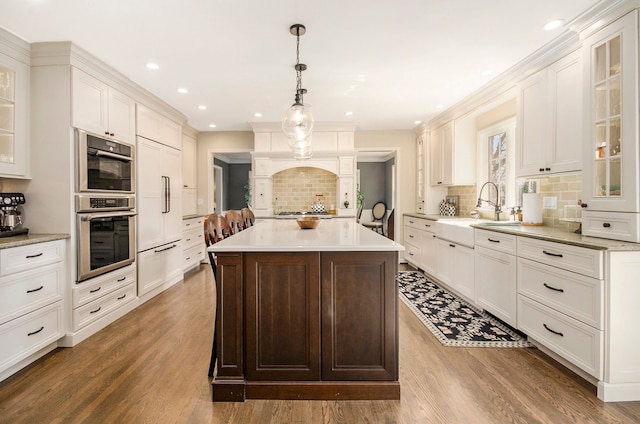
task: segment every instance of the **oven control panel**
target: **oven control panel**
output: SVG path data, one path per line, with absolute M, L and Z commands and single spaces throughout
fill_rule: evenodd
M 135 209 L 135 196 L 111 196 L 89 195 L 76 195 L 76 210 L 77 212 L 106 211 L 130 210 Z

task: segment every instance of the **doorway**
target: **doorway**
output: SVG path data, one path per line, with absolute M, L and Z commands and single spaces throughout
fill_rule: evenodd
M 362 150 L 357 152 L 357 166 L 356 179 L 358 194 L 363 198 L 364 206 L 361 221 L 369 221 L 373 220 L 372 209 L 375 203 L 380 201 L 384 202 L 387 208 L 387 212 L 384 219 L 385 225 L 384 230 L 385 234 L 399 234 L 397 230 L 398 221 L 394 220 L 388 223 L 393 225 L 391 232 L 387 226 L 387 220 L 391 212 L 395 210 L 397 202 L 398 190 L 396 183 L 397 179 L 396 175 L 398 159 L 398 151 L 395 149 L 385 149 L 381 150 Z

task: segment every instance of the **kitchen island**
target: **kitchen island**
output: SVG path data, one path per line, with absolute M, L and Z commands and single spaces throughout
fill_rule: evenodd
M 322 220 L 317 229 L 301 230 L 295 220 L 265 220 L 208 248 L 217 256 L 217 297 L 215 335 L 217 361 L 212 385 L 214 401 L 241 401 L 251 399 L 399 399 L 398 364 L 398 308 L 396 275 L 398 266 L 398 254 L 404 247 L 360 225 L 354 220 Z

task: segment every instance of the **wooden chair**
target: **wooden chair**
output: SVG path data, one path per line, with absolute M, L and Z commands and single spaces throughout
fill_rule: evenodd
M 223 216 L 216 213 L 207 215 L 204 220 L 204 235 L 205 243 L 207 247 L 223 239 L 232 235 L 231 227 Z M 217 272 L 217 268 L 215 255 L 211 252 L 208 252 L 208 254 L 214 277 L 216 279 Z
M 241 214 L 244 220 L 245 225 L 245 229 L 246 228 L 253 226 L 255 221 L 255 216 L 253 212 L 247 207 L 241 209 Z
M 384 232 L 384 225 L 383 221 L 382 221 L 386 214 L 387 209 L 385 202 L 379 201 L 374 205 L 372 210 L 373 220 L 368 222 L 363 222 L 362 225 L 375 231 L 381 234 L 385 233 Z
M 242 216 L 241 213 L 236 210 L 230 210 L 226 212 L 224 217 L 231 228 L 232 234 L 236 234 L 237 232 L 242 231 L 245 227 L 245 221 Z

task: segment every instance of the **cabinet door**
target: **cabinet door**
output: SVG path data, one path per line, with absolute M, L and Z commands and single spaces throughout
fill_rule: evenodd
M 168 147 L 164 147 L 163 153 L 162 170 L 162 175 L 168 177 L 169 191 L 168 196 L 169 202 L 167 210 L 164 214 L 164 242 L 176 241 L 182 238 L 182 160 L 181 151 Z
M 196 189 L 196 178 L 197 180 L 196 169 L 197 154 L 196 147 L 196 140 L 193 138 L 183 134 L 182 139 L 183 171 L 183 188 L 187 188 Z
M 544 172 L 547 165 L 546 154 L 549 136 L 548 131 L 548 100 L 547 71 L 543 70 L 526 79 L 519 87 L 517 126 L 518 132 L 516 154 L 516 176 L 536 175 Z
M 438 268 L 438 240 L 433 232 L 422 232 L 421 237 L 421 266 L 424 271 L 432 276 L 437 276 Z
M 162 245 L 138 254 L 138 295 L 141 296 L 160 286 L 166 282 L 174 280 L 182 275 L 182 249 L 180 243 L 171 243 Z
M 321 272 L 322 368 L 322 380 L 361 381 L 396 381 L 398 377 L 398 353 L 396 349 L 396 341 L 398 336 L 397 319 L 397 284 L 395 280 L 398 259 L 396 252 L 321 252 Z
M 638 85 L 638 30 L 637 11 L 634 11 L 587 38 L 583 43 L 584 71 L 586 102 L 589 108 L 588 119 L 586 124 L 583 172 L 583 200 L 588 206 L 588 210 L 620 212 L 640 212 L 640 197 L 638 193 L 638 103 L 637 99 Z
M 82 71 L 76 68 L 72 68 L 72 125 L 77 128 L 80 128 L 93 133 L 103 135 L 109 135 L 108 118 L 109 87 L 104 83 Z
M 454 287 L 459 293 L 475 303 L 476 298 L 475 281 L 475 254 L 474 249 L 459 245 L 456 245 L 455 251 L 454 262 L 455 266 L 454 277 L 455 286 Z
M 516 304 L 517 300 L 516 295 L 517 291 L 516 278 L 516 257 L 481 247 L 476 246 L 475 251 L 476 284 L 477 292 L 477 304 L 506 323 L 517 328 Z
M 19 177 L 24 177 L 28 175 L 29 167 L 28 153 L 29 149 L 28 117 L 29 99 L 29 86 L 30 74 L 28 66 L 0 53 L 0 176 Z
M 425 189 L 425 156 L 424 152 L 425 146 L 425 136 L 424 134 L 417 138 L 416 143 L 416 147 L 417 151 L 416 158 L 417 161 L 416 166 L 416 200 L 417 204 L 416 206 L 417 212 L 421 212 L 424 213 Z
M 163 152 L 164 148 L 161 144 L 139 137 L 137 144 L 137 204 L 138 217 L 137 222 L 137 231 L 138 235 L 137 244 L 138 251 L 142 251 L 162 244 L 164 239 L 163 228 L 164 190 L 161 165 L 163 160 Z
M 551 116 L 551 135 L 548 156 L 549 165 L 551 172 L 556 173 L 582 170 L 583 134 L 584 130 L 583 77 L 583 68 L 581 51 L 577 51 L 551 65 L 548 69 L 549 97 L 553 103 L 550 108 Z
M 439 128 L 432 131 L 429 142 L 429 159 L 430 169 L 429 173 L 430 179 L 430 185 L 434 186 L 443 185 L 443 178 L 442 171 L 443 128 Z
M 245 257 L 245 316 L 246 322 L 245 359 L 247 380 L 287 381 L 320 380 L 320 257 L 318 251 L 283 255 L 278 253 L 248 253 Z
M 253 191 L 254 207 L 260 210 L 268 210 L 271 205 L 271 180 L 268 178 L 255 178 Z
M 108 128 L 110 135 L 119 140 L 134 143 L 135 141 L 135 104 L 134 100 L 124 94 L 113 89 L 109 89 L 108 98 Z
M 438 270 L 437 277 L 441 282 L 451 288 L 454 288 L 454 276 L 456 264 L 455 261 L 455 251 L 456 245 L 445 240 L 437 239 L 437 246 Z
M 442 158 L 442 180 L 444 185 L 452 185 L 454 181 L 454 160 L 456 159 L 454 156 L 454 123 L 452 120 L 443 127 L 441 146 Z

